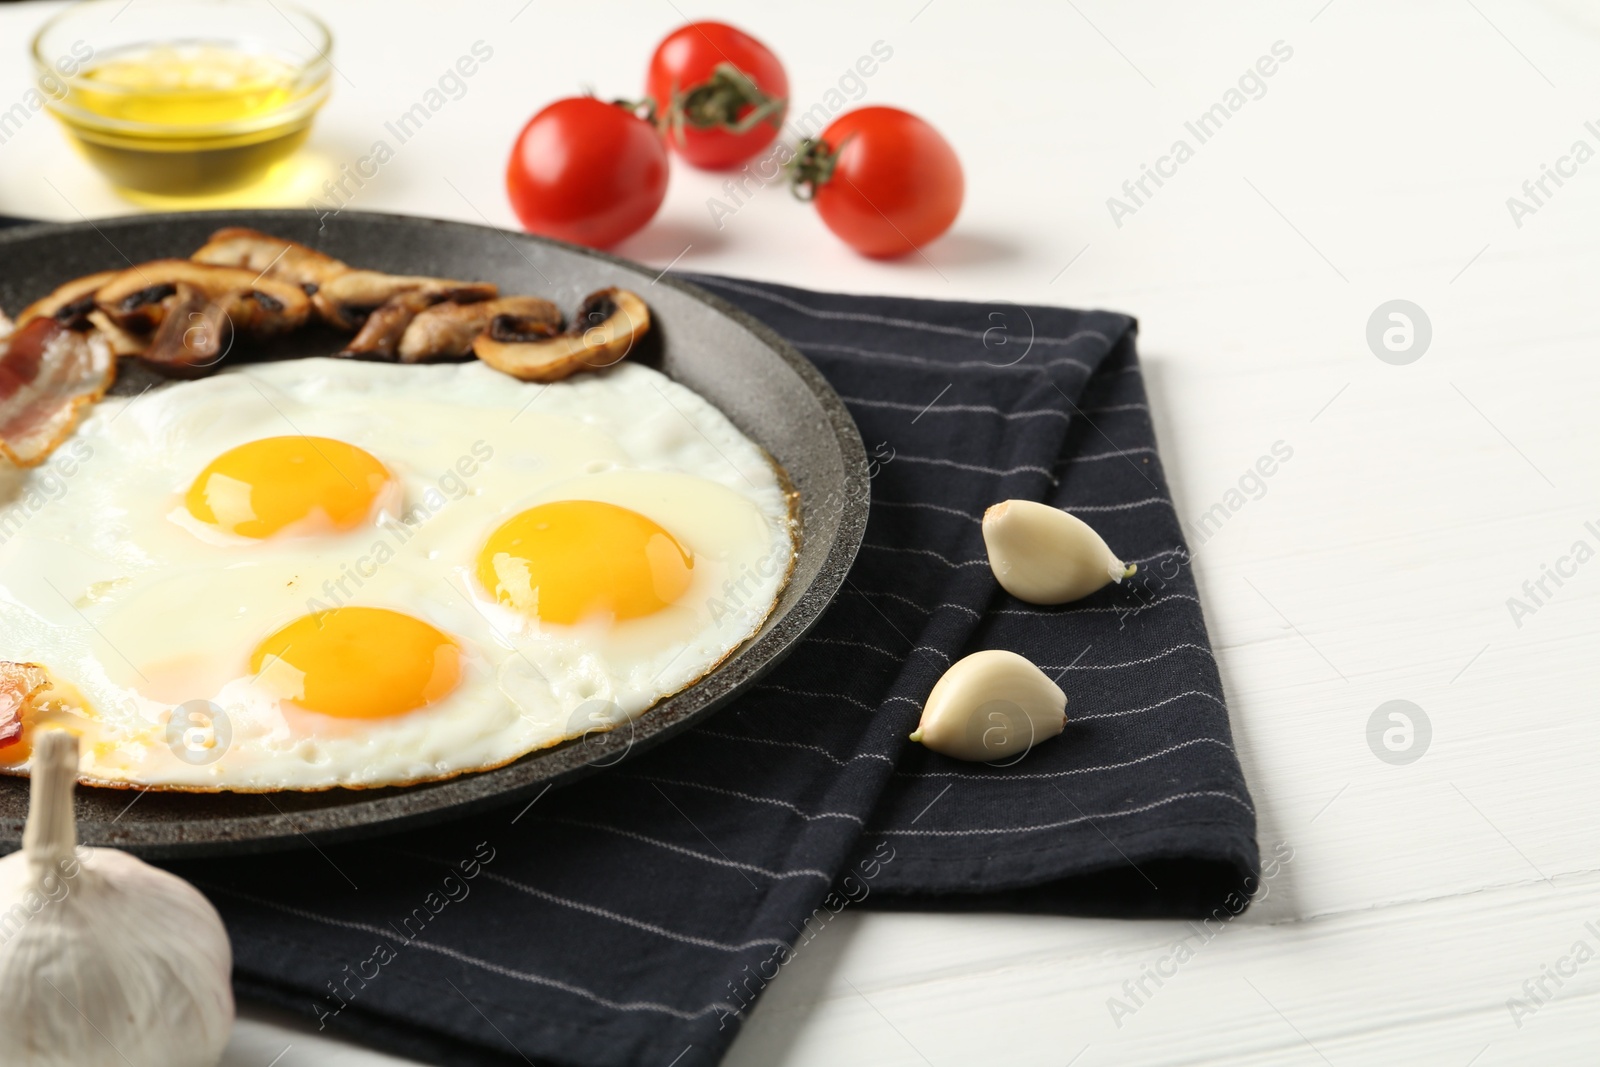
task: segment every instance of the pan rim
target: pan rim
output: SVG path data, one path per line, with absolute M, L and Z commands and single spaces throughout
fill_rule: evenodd
M 817 438 L 836 447 L 842 479 L 826 491 L 838 494 L 839 506 L 817 573 L 786 610 L 775 611 L 759 632 L 702 679 L 663 700 L 635 720 L 627 738 L 620 731 L 593 735 L 527 754 L 501 767 L 436 782 L 374 790 L 350 790 L 349 802 L 290 812 L 276 807 L 261 814 L 122 824 L 81 820 L 79 834 L 86 845 L 116 847 L 157 859 L 270 851 L 389 833 L 503 806 L 592 774 L 667 740 L 729 704 L 794 649 L 835 599 L 864 539 L 869 507 L 869 478 L 865 446 L 844 402 L 815 366 L 799 350 L 758 319 L 701 286 L 605 252 L 482 224 L 407 215 L 353 210 L 339 213 L 339 226 L 401 226 L 436 232 L 470 232 L 483 238 L 550 246 L 563 254 L 588 258 L 679 292 L 749 334 L 784 364 L 820 407 L 825 421 Z M 115 249 L 107 230 L 215 220 L 216 225 L 253 225 L 268 231 L 275 219 L 303 226 L 318 213 L 304 209 L 263 208 L 131 215 L 76 222 L 41 222 L 0 229 L 0 250 L 69 235 L 97 234 Z M 0 819 L 0 851 L 8 851 L 21 841 L 21 820 Z M 807 515 L 808 500 L 801 498 L 801 513 Z M 808 523 L 803 537 L 816 534 Z M 800 554 L 812 547 L 803 539 Z

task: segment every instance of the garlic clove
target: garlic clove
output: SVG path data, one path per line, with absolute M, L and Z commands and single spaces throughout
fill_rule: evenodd
M 78 767 L 78 738 L 63 730 L 36 729 L 31 739 L 30 806 L 22 850 L 0 859 L 0 1005 L 0 1063 L 22 1067 L 211 1067 L 219 1061 L 232 1027 L 231 948 L 219 914 L 196 889 L 181 879 L 117 850 L 77 846 L 71 799 Z
M 1009 500 L 991 506 L 983 517 L 982 530 L 992 571 L 1003 588 L 1017 598 L 1034 604 L 1061 604 L 1081 598 L 1132 575 L 1137 566 L 1124 564 L 1090 526 L 1069 513 L 1034 501 Z
M 1035 744 L 1063 732 L 1067 698 L 1059 686 L 1023 656 L 1004 650 L 985 650 L 970 655 L 954 663 L 937 682 L 925 703 L 919 727 L 909 738 L 949 757 L 972 761 L 992 761 L 1023 752 Z

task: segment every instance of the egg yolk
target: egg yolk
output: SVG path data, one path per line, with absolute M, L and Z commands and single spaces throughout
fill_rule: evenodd
M 282 436 L 247 442 L 216 457 L 193 482 L 184 501 L 193 518 L 239 536 L 260 539 L 309 520 L 322 520 L 337 530 L 348 530 L 366 522 L 380 493 L 394 480 L 381 462 L 359 447 L 334 439 L 303 436 Z
M 435 702 L 456 688 L 461 676 L 461 652 L 454 639 L 413 616 L 381 608 L 347 606 L 306 615 L 290 623 L 263 640 L 252 654 L 251 669 L 266 681 L 270 689 L 308 710 L 342 718 L 371 719 L 400 715 Z
M 658 524 L 633 510 L 602 502 L 573 500 L 542 504 L 518 514 L 496 529 L 478 555 L 478 578 L 483 587 L 499 601 L 548 623 L 571 624 L 587 618 L 608 615 L 618 621 L 650 615 L 677 600 L 689 588 L 694 555 Z

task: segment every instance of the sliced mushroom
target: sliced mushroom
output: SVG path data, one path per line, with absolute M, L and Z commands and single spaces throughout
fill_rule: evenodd
M 102 286 L 119 275 L 117 270 L 88 275 L 64 284 L 47 296 L 24 309 L 17 321 L 18 327 L 39 318 L 51 318 L 62 326 L 82 332 L 92 330 L 103 336 L 115 356 L 133 356 L 141 354 L 146 346 L 145 340 L 126 331 L 113 322 L 96 306 L 95 295 Z
M 418 313 L 406 328 L 398 348 L 400 362 L 412 363 L 432 358 L 454 358 L 468 355 L 472 350 L 474 341 L 498 316 L 508 315 L 528 323 L 543 322 L 548 324 L 550 337 L 561 331 L 564 319 L 556 305 L 539 297 L 513 296 L 466 304 L 451 302 L 438 304 Z
M 245 228 L 226 228 L 213 234 L 211 240 L 191 257 L 195 262 L 252 269 L 273 279 L 296 285 L 310 296 L 313 308 L 322 321 L 338 329 L 358 330 L 373 311 L 386 305 L 402 293 L 421 292 L 431 297 L 430 304 L 450 299 L 465 302 L 494 298 L 498 293 L 493 285 L 425 277 L 391 275 L 375 271 L 353 269 L 341 261 L 298 243 Z M 380 326 L 384 331 L 394 326 L 387 315 Z
M 65 327 L 83 329 L 88 323 L 88 317 L 95 307 L 95 294 L 104 285 L 121 272 L 107 271 L 81 277 L 59 287 L 47 296 L 25 308 L 16 322 L 19 326 L 41 317 L 51 317 Z
M 416 276 L 393 275 L 367 270 L 349 270 L 332 278 L 320 288 L 314 297 L 319 314 L 330 324 L 342 329 L 357 330 L 369 314 L 401 294 L 416 292 L 432 297 L 434 302 L 449 300 L 461 303 L 492 299 L 499 293 L 493 284 Z
M 480 360 L 519 379 L 533 381 L 556 381 L 579 371 L 605 368 L 623 360 L 650 328 L 649 310 L 641 299 L 629 291 L 609 287 L 586 296 L 572 324 L 563 332 L 552 334 L 546 323 L 505 314 L 495 316 L 487 330 L 474 341 L 473 348 Z
M 195 262 L 248 269 L 275 279 L 299 286 L 310 296 L 330 279 L 349 270 L 348 264 L 301 244 L 242 227 L 231 227 L 216 231 L 207 243 L 190 257 Z
M 393 360 L 404 335 L 417 314 L 438 303 L 440 297 L 422 290 L 412 290 L 397 294 L 369 314 L 360 330 L 340 354 L 347 356 Z
M 196 375 L 217 364 L 227 352 L 238 328 L 234 323 L 226 304 L 185 283 L 177 283 L 165 316 L 150 338 L 148 346 L 142 354 L 145 361 L 170 374 L 187 377 Z
M 166 315 L 181 284 L 221 305 L 236 329 L 257 336 L 270 336 L 296 328 L 306 322 L 310 309 L 309 299 L 300 288 L 245 269 L 194 263 L 188 260 L 168 259 L 132 266 L 104 284 L 96 294 L 96 304 L 117 326 L 135 333 L 149 333 L 159 326 Z
M 123 330 L 97 307 L 86 315 L 86 320 L 93 331 L 104 338 L 115 356 L 122 357 L 142 356 L 147 348 L 147 339 Z

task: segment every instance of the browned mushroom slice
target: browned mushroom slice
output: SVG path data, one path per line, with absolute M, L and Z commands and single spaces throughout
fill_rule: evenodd
M 466 304 L 453 302 L 441 303 L 418 313 L 406 329 L 398 347 L 400 362 L 411 363 L 433 358 L 455 358 L 468 355 L 472 350 L 474 340 L 500 315 L 512 316 L 529 324 L 521 329 L 525 332 L 536 322 L 548 323 L 549 335 L 559 334 L 564 320 L 556 305 L 539 297 L 513 296 Z
M 520 379 L 532 381 L 555 381 L 580 371 L 605 368 L 623 360 L 650 328 L 649 309 L 637 295 L 615 287 L 587 295 L 573 323 L 564 331 L 551 337 L 543 323 L 527 323 L 510 314 L 497 316 L 473 344 L 478 358 L 491 366 Z
M 309 301 L 294 287 L 275 283 L 270 291 L 259 282 L 248 290 L 228 292 L 219 298 L 213 291 L 205 294 L 213 300 L 221 304 L 234 330 L 256 338 L 274 337 L 291 331 L 306 323 L 310 310 Z
M 491 299 L 499 294 L 493 284 L 416 276 L 391 275 L 376 271 L 351 270 L 333 277 L 313 297 L 319 313 L 330 325 L 349 330 L 358 329 L 370 313 L 401 294 L 415 292 L 431 296 L 434 302 L 449 300 L 462 303 Z
M 296 242 L 276 237 L 249 228 L 231 227 L 216 231 L 207 243 L 190 257 L 196 262 L 247 269 L 300 287 L 310 295 L 335 276 L 351 269 L 341 261 Z
M 195 376 L 220 362 L 230 346 L 236 330 L 226 304 L 185 283 L 178 283 L 168 303 L 167 313 L 149 339 L 148 347 L 141 354 L 144 360 L 165 373 L 183 377 Z
M 109 271 L 89 275 L 66 283 L 44 298 L 25 308 L 16 323 L 19 327 L 39 318 L 50 318 L 65 327 L 80 331 L 93 330 L 103 336 L 116 356 L 132 356 L 141 354 L 147 345 L 144 339 L 124 330 L 113 322 L 95 305 L 95 295 L 101 287 L 122 272 Z
M 114 355 L 119 357 L 140 356 L 146 351 L 148 339 L 124 330 L 111 320 L 103 311 L 97 307 L 86 315 L 86 321 L 93 331 L 105 339 Z
M 119 273 L 96 292 L 96 304 L 117 326 L 135 333 L 150 333 L 165 319 L 181 284 L 222 306 L 236 329 L 258 336 L 274 335 L 302 325 L 309 315 L 310 303 L 304 291 L 293 285 L 263 276 L 248 269 L 201 264 L 187 260 L 167 259 L 137 265 Z
M 89 316 L 95 307 L 94 299 L 96 291 L 121 272 L 109 271 L 84 276 L 64 284 L 47 296 L 25 308 L 17 320 L 17 326 L 25 325 L 37 317 L 51 317 L 65 327 L 83 329 L 88 323 Z
M 418 313 L 438 303 L 441 298 L 421 289 L 398 293 L 369 314 L 360 330 L 340 354 L 347 356 L 393 360 L 404 335 Z

